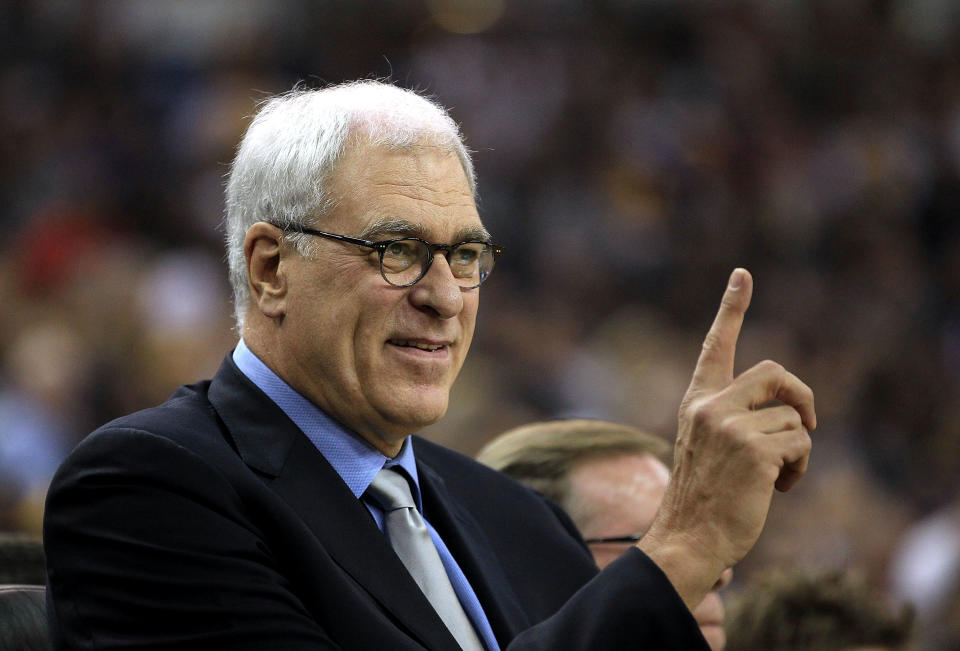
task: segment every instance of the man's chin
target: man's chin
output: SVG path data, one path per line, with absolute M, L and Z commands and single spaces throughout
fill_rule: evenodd
M 712 651 L 721 651 L 725 648 L 726 638 L 724 628 L 717 624 L 701 625 L 700 628 L 701 632 L 706 640 Z
M 390 407 L 383 412 L 391 423 L 410 435 L 441 420 L 446 413 L 448 404 L 448 392 L 436 392 L 410 392 L 406 395 L 402 392 L 398 392 L 395 396 Z

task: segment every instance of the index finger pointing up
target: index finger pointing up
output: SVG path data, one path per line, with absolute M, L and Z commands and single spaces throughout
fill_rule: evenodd
M 703 347 L 694 372 L 690 387 L 691 392 L 722 389 L 733 381 L 734 363 L 737 343 L 744 317 L 751 300 L 753 285 L 752 277 L 746 269 L 738 268 L 732 272 L 715 319 L 704 340 Z

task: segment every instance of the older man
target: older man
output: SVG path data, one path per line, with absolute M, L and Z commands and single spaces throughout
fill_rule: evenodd
M 779 366 L 767 362 L 733 379 L 734 346 L 753 286 L 749 273 L 734 271 L 682 408 L 678 465 L 659 516 L 637 548 L 599 574 L 568 520 L 536 496 L 471 460 L 410 435 L 445 415 L 449 392 L 472 339 L 481 286 L 499 255 L 476 211 L 472 166 L 455 125 L 442 108 L 415 94 L 375 81 L 274 97 L 254 117 L 234 160 L 227 189 L 228 254 L 241 340 L 212 380 L 181 388 L 163 405 L 110 422 L 83 441 L 62 466 L 50 488 L 44 525 L 52 633 L 57 648 L 352 649 L 603 649 L 632 638 L 658 649 L 692 649 L 704 644 L 689 610 L 753 544 L 762 528 L 774 485 L 787 489 L 805 469 L 815 417 L 811 390 Z M 775 398 L 783 405 L 757 409 Z
M 570 419 L 531 423 L 505 432 L 488 443 L 477 455 L 477 460 L 523 483 L 562 507 L 570 516 L 585 539 L 599 568 L 605 568 L 639 541 L 652 524 L 668 486 L 672 461 L 672 448 L 666 441 L 638 428 L 602 420 Z M 692 613 L 712 651 L 722 651 L 725 645 L 724 621 L 725 611 L 719 592 L 732 579 L 732 570 L 727 569 Z

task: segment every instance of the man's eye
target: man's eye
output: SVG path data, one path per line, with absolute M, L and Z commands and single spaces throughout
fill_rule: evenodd
M 385 250 L 385 255 L 398 258 L 412 259 L 417 257 L 419 242 L 413 241 L 397 241 L 389 244 Z
M 461 265 L 473 265 L 479 257 L 482 247 L 481 245 L 469 244 L 467 245 L 463 245 L 455 249 L 452 256 L 451 263 Z
M 400 240 L 390 243 L 383 249 L 382 263 L 383 269 L 389 273 L 397 273 L 420 265 L 424 256 L 425 246 L 417 240 Z

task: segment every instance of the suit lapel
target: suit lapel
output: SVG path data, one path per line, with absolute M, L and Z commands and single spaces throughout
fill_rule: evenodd
M 518 634 L 529 627 L 530 623 L 482 529 L 470 513 L 451 496 L 442 477 L 435 470 L 418 458 L 418 471 L 425 515 L 441 536 L 469 581 L 481 604 L 499 643 L 503 647 Z
M 246 464 L 267 476 L 265 483 L 295 510 L 336 563 L 358 583 L 414 637 L 430 649 L 460 649 L 456 642 L 377 527 L 366 507 L 353 494 L 334 469 L 292 421 L 236 367 L 229 356 L 210 385 L 209 399 L 225 424 L 239 454 Z

